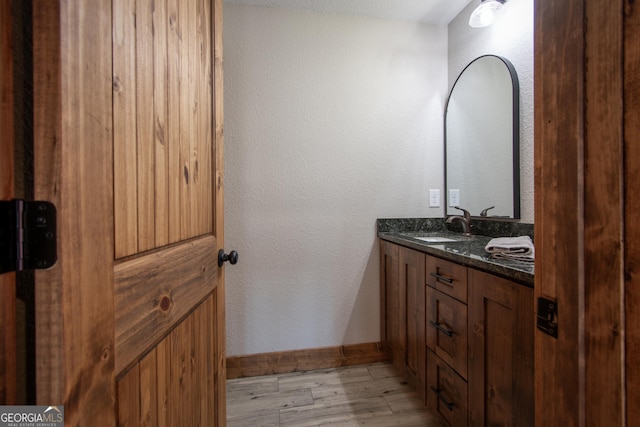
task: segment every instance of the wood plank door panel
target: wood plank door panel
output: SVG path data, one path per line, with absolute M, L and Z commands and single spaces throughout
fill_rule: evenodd
M 210 363 L 210 355 L 216 352 L 216 341 L 213 334 L 202 334 L 216 324 L 216 316 L 217 296 L 211 295 L 186 320 L 182 322 L 150 352 L 130 369 L 118 381 L 119 425 L 166 426 L 193 425 L 208 426 L 216 425 L 216 402 L 215 398 L 216 382 L 215 364 Z
M 36 278 L 37 300 L 38 404 L 63 404 L 68 425 L 110 425 L 221 426 L 225 424 L 224 271 L 217 266 L 217 251 L 223 247 L 222 30 L 222 0 L 121 0 L 86 2 L 78 0 L 54 2 L 34 0 L 35 197 L 54 202 L 58 208 L 58 262 L 51 270 L 39 272 Z
M 220 314 L 221 286 L 218 282 L 217 249 L 220 245 L 214 218 L 215 147 L 213 118 L 215 109 L 213 24 L 217 10 L 211 0 L 113 0 L 114 100 L 114 190 L 115 258 L 114 277 L 115 373 L 120 376 L 118 387 L 127 399 L 118 399 L 121 424 L 156 425 L 161 420 L 169 425 L 216 425 L 213 419 L 225 410 L 215 398 L 222 381 L 217 361 L 224 357 L 216 335 Z

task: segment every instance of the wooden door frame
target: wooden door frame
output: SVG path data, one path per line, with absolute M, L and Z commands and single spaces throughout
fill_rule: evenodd
M 34 0 L 33 10 L 34 94 L 34 198 L 53 202 L 57 207 L 58 262 L 49 270 L 36 272 L 36 353 L 37 403 L 44 405 L 65 405 L 65 422 L 71 425 L 92 425 L 98 420 L 104 425 L 115 425 L 114 330 L 113 307 L 113 257 L 112 96 L 111 8 L 110 1 L 83 2 L 79 1 L 66 2 Z
M 640 9 L 637 4 L 633 5 L 629 2 L 625 8 L 624 39 L 624 162 L 624 183 L 625 187 L 624 208 L 625 294 L 625 360 L 624 371 L 626 398 L 626 421 L 629 426 L 640 425 L 640 270 L 640 181 L 640 119 L 640 56 L 640 45 L 637 40 L 640 35 Z
M 12 37 L 11 2 L 3 1 L 0 5 L 0 147 L 0 201 L 15 198 L 14 161 L 14 108 L 13 85 L 13 60 Z M 16 371 L 17 367 L 16 350 L 16 274 L 12 272 L 0 274 L 0 405 L 10 405 L 16 403 Z
M 624 250 L 622 237 L 624 232 L 623 139 L 624 60 L 623 37 L 625 0 L 602 2 L 583 0 L 535 1 L 535 198 L 536 256 L 535 297 L 546 297 L 556 300 L 558 309 L 558 339 L 535 330 L 536 425 L 625 425 L 624 342 Z

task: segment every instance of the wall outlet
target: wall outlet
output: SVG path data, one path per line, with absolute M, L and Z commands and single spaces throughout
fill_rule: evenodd
M 438 189 L 430 189 L 429 192 L 429 207 L 440 207 L 440 190 Z
M 450 189 L 449 192 L 449 207 L 458 207 L 460 204 L 460 190 L 458 189 Z

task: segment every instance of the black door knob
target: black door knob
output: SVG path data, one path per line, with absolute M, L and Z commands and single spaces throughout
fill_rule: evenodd
M 225 254 L 223 249 L 220 249 L 218 253 L 218 267 L 222 267 L 225 261 L 229 261 L 230 264 L 235 265 L 238 261 L 238 253 L 234 250 L 232 250 L 229 254 Z

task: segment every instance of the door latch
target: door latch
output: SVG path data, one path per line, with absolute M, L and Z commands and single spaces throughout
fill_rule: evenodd
M 54 265 L 57 260 L 56 209 L 52 203 L 43 201 L 27 201 L 19 199 L 0 201 L 0 273 L 33 269 L 45 269 Z
M 558 338 L 558 318 L 557 320 L 558 313 L 557 302 L 547 298 L 539 297 L 537 307 L 537 320 L 536 325 L 538 329 L 555 338 Z

